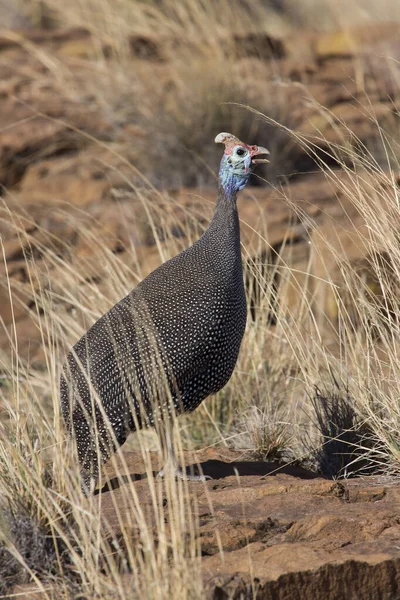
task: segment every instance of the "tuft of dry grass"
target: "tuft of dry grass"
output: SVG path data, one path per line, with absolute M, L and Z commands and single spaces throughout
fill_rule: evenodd
M 315 413 L 318 429 L 322 434 L 323 443 L 314 450 L 313 457 L 316 463 L 316 471 L 329 478 L 356 476 L 380 472 L 365 456 L 367 450 L 373 450 L 372 441 L 374 437 L 371 429 L 366 422 L 361 420 L 357 405 L 345 390 L 336 389 L 323 391 L 316 389 L 315 394 L 311 401 Z

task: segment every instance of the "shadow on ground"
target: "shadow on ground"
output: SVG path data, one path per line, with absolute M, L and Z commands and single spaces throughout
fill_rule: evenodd
M 240 461 L 226 462 L 219 460 L 212 459 L 199 464 L 193 464 L 188 466 L 186 470 L 188 474 L 197 474 L 200 472 L 204 475 L 209 477 L 213 480 L 218 480 L 233 476 L 245 477 L 250 476 L 257 476 L 261 477 L 280 473 L 307 480 L 318 478 L 316 474 L 303 468 L 290 465 L 280 465 L 274 462 L 248 461 Z M 140 473 L 130 473 L 129 476 L 122 476 L 114 477 L 107 481 L 101 490 L 96 490 L 95 494 L 108 492 L 119 488 L 123 484 L 133 481 L 137 481 L 147 479 L 148 474 L 144 472 Z M 157 478 L 157 471 L 153 471 L 153 476 Z

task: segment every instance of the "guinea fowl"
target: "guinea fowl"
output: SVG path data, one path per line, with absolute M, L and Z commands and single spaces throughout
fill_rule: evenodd
M 214 214 L 205 232 L 194 244 L 156 269 L 91 327 L 74 346 L 66 360 L 60 382 L 62 412 L 69 431 L 75 438 L 83 488 L 87 490 L 94 489 L 98 479 L 100 466 L 124 443 L 129 433 L 144 427 L 155 426 L 164 431 L 171 415 L 192 411 L 207 397 L 223 388 L 230 378 L 236 363 L 246 323 L 246 304 L 241 261 L 239 221 L 235 196 L 246 184 L 256 164 L 268 160 L 259 157 L 270 153 L 264 147 L 245 144 L 230 133 L 220 133 L 214 141 L 226 145 L 220 166 L 218 197 Z M 161 435 L 168 465 L 181 477 L 201 479 L 205 477 L 184 474 L 178 464 L 174 454 L 170 435 Z

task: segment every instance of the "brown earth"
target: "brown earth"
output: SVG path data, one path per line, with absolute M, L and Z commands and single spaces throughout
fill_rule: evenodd
M 271 463 L 247 462 L 239 452 L 212 449 L 185 456 L 187 464 L 200 464 L 203 472 L 214 479 L 205 483 L 189 482 L 188 493 L 197 500 L 204 580 L 208 599 L 251 598 L 250 589 L 257 590 L 257 599 L 369 600 L 400 598 L 400 486 L 393 481 L 373 477 L 336 481 L 321 479 L 305 469 Z M 143 480 L 121 483 L 123 487 L 101 493 L 101 513 L 113 534 L 132 524 L 118 521 L 116 506 L 120 516 L 129 497 L 122 488 L 127 485 L 135 485 L 142 511 L 151 515 L 152 499 L 147 482 Z M 125 458 L 130 476 L 135 479 L 145 472 L 143 461 L 137 453 L 125 453 Z M 113 467 L 109 465 L 105 471 L 116 486 Z M 168 523 L 168 506 L 164 517 Z
M 304 469 L 287 465 L 282 467 L 274 463 L 245 461 L 241 452 L 208 449 L 185 455 L 186 465 L 200 465 L 203 473 L 214 477 L 205 483 L 189 482 L 187 488 L 189 501 L 195 501 L 197 508 L 205 598 L 212 600 L 244 599 L 271 600 L 395 600 L 400 599 L 400 487 L 396 481 L 385 478 L 372 477 L 335 481 L 323 479 Z M 154 495 L 149 489 L 145 467 L 140 453 L 126 452 L 124 456 L 128 476 L 118 481 L 113 465 L 106 465 L 105 472 L 108 483 L 96 498 L 107 536 L 118 538 L 122 530 L 135 541 L 139 534 L 129 506 L 132 500 L 127 486 L 134 486 L 141 509 L 151 530 L 154 519 Z M 23 585 L 13 591 L 25 599 L 38 597 L 33 585 Z M 163 506 L 165 523 L 170 522 L 167 496 L 164 489 L 158 499 Z M 160 467 L 159 456 L 154 454 L 152 461 L 155 471 Z M 132 582 L 128 574 L 125 578 L 127 591 Z M 46 590 L 51 593 L 51 585 L 46 585 Z M 163 482 L 156 482 L 156 487 L 163 486 Z

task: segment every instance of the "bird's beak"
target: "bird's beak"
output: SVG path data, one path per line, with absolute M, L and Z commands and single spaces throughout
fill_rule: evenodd
M 271 162 L 267 159 L 265 158 L 258 158 L 259 156 L 268 155 L 270 154 L 268 150 L 266 148 L 259 146 L 252 146 L 251 149 L 252 164 L 268 163 Z

